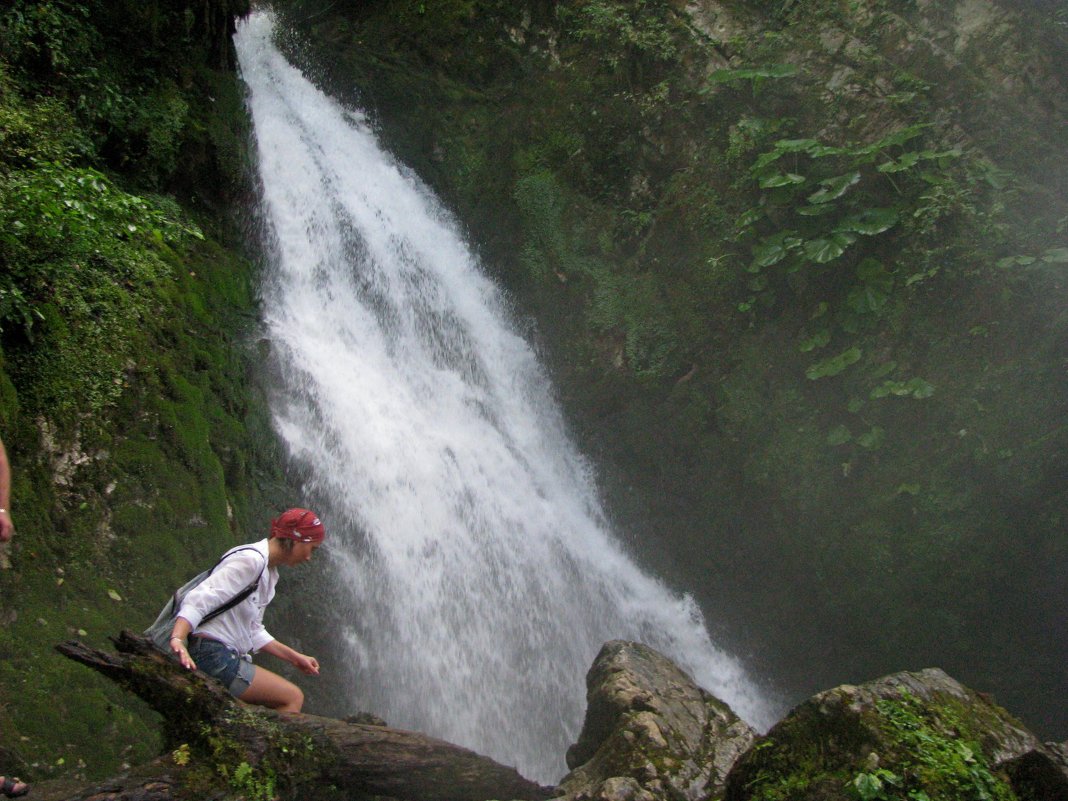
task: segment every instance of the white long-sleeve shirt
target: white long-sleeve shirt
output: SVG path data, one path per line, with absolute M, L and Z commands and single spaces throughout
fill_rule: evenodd
M 278 575 L 277 567 L 265 567 L 268 559 L 268 539 L 237 547 L 225 553 L 222 561 L 212 574 L 187 594 L 177 614 L 191 624 L 193 634 L 203 634 L 226 644 L 242 654 L 258 651 L 274 639 L 263 626 L 264 611 L 274 596 Z M 201 625 L 204 616 L 233 598 L 255 581 L 260 576 L 256 589 L 244 600 L 232 608 Z

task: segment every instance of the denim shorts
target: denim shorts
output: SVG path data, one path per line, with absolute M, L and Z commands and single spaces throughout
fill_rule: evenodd
M 241 656 L 233 649 L 219 641 L 203 637 L 191 636 L 188 641 L 188 651 L 198 669 L 220 681 L 234 697 L 239 697 L 249 688 L 256 670 L 249 656 Z

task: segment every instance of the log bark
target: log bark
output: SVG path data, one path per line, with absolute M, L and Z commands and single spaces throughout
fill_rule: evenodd
M 552 797 L 554 788 L 541 786 L 521 776 L 517 771 L 467 749 L 417 732 L 303 714 L 279 713 L 235 701 L 220 684 L 200 673 L 187 671 L 155 649 L 148 640 L 126 630 L 112 640 L 118 653 L 108 653 L 73 640 L 56 646 L 60 653 L 101 673 L 142 698 L 162 715 L 165 737 L 170 745 L 202 743 L 207 727 L 236 745 L 250 765 L 260 765 L 280 740 L 314 744 L 307 751 L 315 757 L 303 760 L 289 775 L 281 775 L 284 793 L 307 799 L 316 797 L 316 787 L 329 787 L 351 798 L 389 797 L 406 801 L 484 801 L 491 798 L 539 801 Z M 76 798 L 115 801 L 150 801 L 181 798 L 172 775 L 151 777 L 121 777 L 88 790 Z

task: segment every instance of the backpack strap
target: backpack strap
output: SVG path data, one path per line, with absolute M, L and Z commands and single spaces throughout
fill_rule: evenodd
M 228 611 L 249 597 L 256 588 L 267 566 L 266 558 L 260 572 L 254 581 L 228 601 L 209 612 L 200 620 L 202 624 Z M 208 572 L 208 576 L 230 556 L 243 550 L 252 550 L 260 553 L 256 547 L 242 547 L 229 552 L 222 557 Z

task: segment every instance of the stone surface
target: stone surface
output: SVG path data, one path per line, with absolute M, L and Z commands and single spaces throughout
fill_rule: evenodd
M 696 685 L 691 678 L 670 660 L 645 645 L 614 640 L 603 647 L 587 676 L 588 706 L 584 726 L 578 741 L 568 750 L 567 761 L 572 771 L 559 785 L 566 797 L 588 801 L 675 799 L 691 801 L 717 795 L 732 764 L 756 739 L 756 732 L 721 702 Z
M 1068 743 L 1046 743 L 1043 748 L 1034 749 L 1021 756 L 1007 762 L 1004 767 L 1018 796 L 1022 799 L 1042 799 L 1042 801 L 1068 801 Z
M 977 797 L 1008 798 L 1009 786 L 1022 798 L 1060 799 L 1065 775 L 1057 767 L 1057 757 L 1017 720 L 987 697 L 968 689 L 937 668 L 898 673 L 859 686 L 845 685 L 817 694 L 794 709 L 738 760 L 726 781 L 725 801 L 790 798 L 857 799 L 858 782 L 882 781 L 892 785 L 895 793 L 925 792 L 930 798 L 943 797 L 945 787 L 971 786 Z M 1040 793 L 1027 794 L 1032 787 Z

